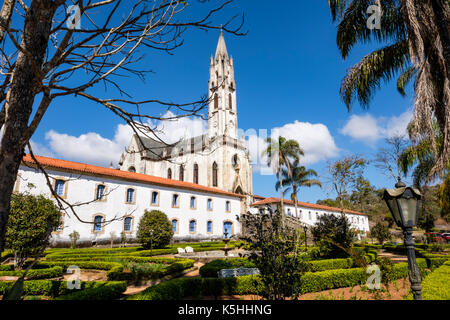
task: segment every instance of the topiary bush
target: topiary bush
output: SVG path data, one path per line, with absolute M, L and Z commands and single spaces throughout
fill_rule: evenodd
M 150 249 L 152 243 L 152 248 L 163 248 L 169 244 L 173 236 L 173 232 L 171 224 L 165 213 L 161 211 L 157 210 L 147 211 L 147 209 L 139 222 L 137 233 L 137 239 L 140 244 L 146 249 Z
M 122 282 L 117 281 L 115 282 L 109 282 L 105 283 L 101 286 L 86 289 L 70 293 L 56 298 L 55 300 L 112 300 L 117 299 L 121 297 L 123 292 L 126 290 L 127 286 L 126 282 L 120 281 Z
M 49 243 L 49 239 L 52 231 L 59 225 L 59 221 L 61 217 L 58 207 L 54 204 L 52 200 L 48 199 L 41 195 L 36 196 L 24 193 L 20 193 L 11 195 L 11 205 L 6 234 L 6 238 L 7 246 L 13 251 L 15 258 L 15 268 L 21 268 L 27 259 L 41 254 Z

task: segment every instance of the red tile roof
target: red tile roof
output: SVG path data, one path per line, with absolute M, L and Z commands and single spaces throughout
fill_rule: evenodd
M 297 201 L 298 206 L 316 209 L 320 209 L 330 211 L 339 212 L 343 211 L 339 208 L 322 205 L 303 202 Z M 281 202 L 281 198 L 270 197 L 253 203 L 252 206 L 258 206 L 266 204 L 272 204 Z M 362 215 L 367 216 L 367 214 L 351 210 L 345 209 L 344 212 L 358 215 Z M 283 202 L 290 205 L 295 205 L 293 201 L 284 199 Z
M 224 191 L 214 188 L 187 182 L 169 179 L 144 174 L 136 173 L 109 168 L 63 160 L 39 156 L 34 156 L 44 169 L 47 168 L 60 169 L 66 171 L 91 175 L 98 175 L 115 179 L 120 179 L 135 182 L 146 183 L 154 185 L 184 189 L 200 192 L 218 194 L 235 197 L 245 197 L 242 195 Z M 29 165 L 36 166 L 34 161 L 29 154 L 28 154 L 23 157 L 23 163 Z

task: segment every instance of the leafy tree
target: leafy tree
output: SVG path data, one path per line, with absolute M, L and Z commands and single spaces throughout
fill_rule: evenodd
M 158 210 L 154 210 L 150 211 L 145 210 L 144 214 L 139 222 L 137 233 L 137 239 L 140 244 L 145 248 L 150 248 L 152 242 L 153 248 L 162 248 L 169 244 L 173 236 L 173 232 L 171 224 L 165 213 Z
M 348 109 L 352 108 L 353 102 L 357 99 L 363 108 L 368 108 L 375 91 L 380 88 L 383 81 L 391 81 L 397 74 L 397 89 L 404 96 L 406 84 L 414 80 L 415 100 L 415 114 L 413 126 L 413 137 L 416 143 L 424 136 L 430 138 L 436 158 L 430 174 L 443 172 L 450 159 L 450 111 L 448 107 L 450 103 L 450 40 L 448 28 L 450 24 L 450 2 L 446 0 L 420 1 L 401 0 L 397 1 L 385 0 L 328 0 L 333 20 L 338 22 L 337 43 L 343 59 L 347 58 L 352 48 L 359 43 L 375 42 L 385 46 L 368 54 L 359 62 L 349 69 L 341 84 L 340 94 Z M 375 3 L 382 10 L 381 27 L 371 30 L 367 26 L 371 14 L 366 10 Z M 434 138 L 433 117 L 437 120 L 440 130 L 444 133 L 443 144 L 437 149 Z
M 281 208 L 281 212 L 283 212 L 283 200 L 284 196 L 282 179 L 282 175 L 283 167 L 286 167 L 287 171 L 289 177 L 292 177 L 292 169 L 290 166 L 290 160 L 299 161 L 299 157 L 304 154 L 298 142 L 294 140 L 288 140 L 280 135 L 277 139 L 266 138 L 267 148 L 262 152 L 262 156 L 267 156 L 267 166 L 273 165 L 274 170 L 278 175 L 278 180 L 281 181 L 280 186 Z
M 392 235 L 389 229 L 389 227 L 384 224 L 380 222 L 379 222 L 370 230 L 371 237 L 375 238 L 378 240 L 379 244 L 383 244 L 384 242 L 392 239 Z
M 330 177 L 329 179 L 333 189 L 336 193 L 340 203 L 340 208 L 343 209 L 345 208 L 344 203 L 344 199 L 348 196 L 349 188 L 354 187 L 357 182 L 359 177 L 361 177 L 366 166 L 367 162 L 364 158 L 356 156 L 349 156 L 337 161 L 332 163 L 328 163 L 328 169 Z
M 50 200 L 41 195 L 36 196 L 29 194 L 12 194 L 10 217 L 8 224 L 6 235 L 7 243 L 14 253 L 15 257 L 15 266 L 21 269 L 25 261 L 30 257 L 35 257 L 40 255 L 45 249 L 48 244 L 51 233 L 59 224 L 61 216 L 58 209 L 54 203 Z
M 319 247 L 321 251 L 321 255 L 325 257 L 332 257 L 347 256 L 348 252 L 352 245 L 356 234 L 351 228 L 351 224 L 345 215 L 343 214 L 338 216 L 332 215 L 320 215 L 316 224 L 310 229 L 314 241 Z
M 392 136 L 385 139 L 386 147 L 379 148 L 376 156 L 374 160 L 374 163 L 377 168 L 381 170 L 382 173 L 392 177 L 394 181 L 402 178 L 401 162 L 401 158 L 402 154 L 408 146 L 408 141 L 403 134 L 396 134 Z
M 246 226 L 246 231 L 247 248 L 251 253 L 248 259 L 253 262 L 260 272 L 260 277 L 262 285 L 258 286 L 260 295 L 266 299 L 273 300 L 296 299 L 301 291 L 301 277 L 304 272 L 308 270 L 309 266 L 305 260 L 299 256 L 301 254 L 300 247 L 300 239 L 298 237 L 301 233 L 294 229 L 286 226 L 282 222 L 282 217 L 279 210 L 274 211 L 268 206 L 265 214 L 255 215 L 250 213 L 240 216 L 241 223 Z
M 287 187 L 285 190 L 286 193 L 292 189 L 291 198 L 294 201 L 295 207 L 296 216 L 298 216 L 298 194 L 300 187 L 322 186 L 320 181 L 316 179 L 311 178 L 317 176 L 317 172 L 311 169 L 307 169 L 303 166 L 300 166 L 298 161 L 294 161 L 290 166 L 292 174 L 291 176 L 286 168 L 282 170 L 282 181 L 278 180 L 275 186 L 276 190 L 280 189 L 280 185 L 286 185 Z
M 74 230 L 73 232 L 69 234 L 69 237 L 71 241 L 71 248 L 74 249 L 76 248 L 76 244 L 80 237 L 80 234 L 76 231 Z

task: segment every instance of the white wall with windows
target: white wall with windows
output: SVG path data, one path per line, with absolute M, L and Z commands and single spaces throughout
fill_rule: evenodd
M 166 214 L 173 227 L 175 240 L 213 239 L 222 238 L 225 230 L 229 232 L 228 236 L 240 234 L 240 227 L 236 217 L 240 215 L 241 207 L 241 197 L 237 195 L 224 194 L 192 190 L 176 187 L 169 187 L 138 181 L 134 181 L 82 172 L 69 172 L 63 169 L 55 169 L 47 168 L 46 172 L 50 175 L 53 188 L 61 197 L 74 206 L 75 211 L 79 219 L 69 209 L 63 216 L 61 228 L 52 234 L 52 241 L 68 242 L 70 233 L 77 231 L 80 235 L 80 241 L 95 241 L 109 239 L 112 231 L 118 239 L 121 232 L 125 232 L 129 238 L 135 238 L 139 221 L 145 210 L 160 210 Z M 48 188 L 44 174 L 36 169 L 21 165 L 16 183 L 15 192 L 29 192 L 33 194 L 41 194 L 56 201 Z
M 284 213 L 285 215 L 299 218 L 301 221 L 307 225 L 314 225 L 318 220 L 318 216 L 325 214 L 338 216 L 342 213 L 336 211 L 314 208 L 314 206 L 309 207 L 298 205 L 296 210 L 293 204 L 284 203 Z M 369 223 L 368 216 L 363 214 L 359 214 L 347 212 L 345 214 L 350 223 L 353 228 L 358 230 L 362 232 L 369 232 Z M 267 204 L 263 204 L 261 205 L 257 205 L 253 207 L 252 213 L 264 213 L 267 209 Z M 272 210 L 276 210 L 277 206 L 277 203 L 270 203 L 269 205 Z

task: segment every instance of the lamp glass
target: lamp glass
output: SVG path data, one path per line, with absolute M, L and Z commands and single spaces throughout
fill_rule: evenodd
M 410 198 L 399 198 L 398 201 L 401 208 L 404 226 L 413 227 L 416 223 L 416 217 L 417 211 L 416 213 L 417 205 L 417 200 L 414 196 Z
M 394 220 L 396 223 L 396 224 L 400 226 L 402 222 L 399 211 L 397 202 L 395 198 L 390 198 L 386 200 L 393 216 Z

